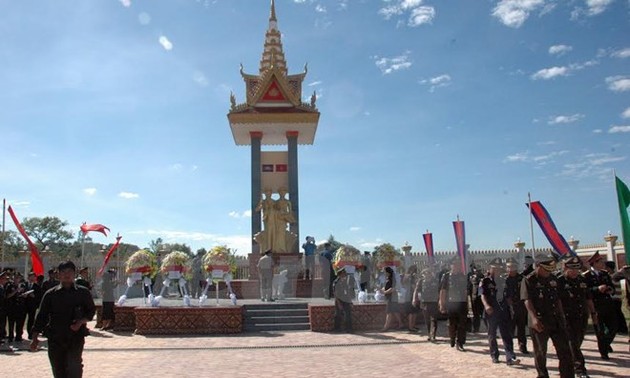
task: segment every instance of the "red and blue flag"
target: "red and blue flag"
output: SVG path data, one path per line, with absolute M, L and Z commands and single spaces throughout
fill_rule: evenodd
M 576 254 L 570 247 L 564 237 L 560 234 L 548 212 L 540 201 L 534 201 L 530 204 L 526 204 L 530 209 L 531 213 L 536 220 L 555 252 L 560 257 L 576 256 Z

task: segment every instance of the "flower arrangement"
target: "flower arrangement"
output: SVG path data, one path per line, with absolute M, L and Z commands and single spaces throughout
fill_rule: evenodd
M 345 266 L 351 265 L 352 266 L 358 267 L 362 266 L 361 254 L 359 250 L 354 247 L 350 245 L 343 245 L 337 249 L 333 262 L 333 269 L 339 269 Z
M 131 255 L 128 259 L 126 263 L 126 274 L 141 273 L 143 277 L 147 277 L 152 278 L 156 276 L 158 270 L 157 261 L 155 255 L 149 251 L 145 250 L 139 250 Z
M 166 255 L 162 261 L 160 271 L 164 274 L 168 274 L 169 271 L 176 271 L 180 272 L 183 277 L 187 280 L 192 279 L 192 271 L 189 257 L 186 253 L 179 251 L 172 251 Z
M 228 247 L 224 245 L 216 246 L 210 249 L 205 255 L 203 259 L 202 264 L 203 269 L 207 272 L 211 272 L 214 270 L 222 270 L 227 273 L 228 272 L 235 274 L 237 266 L 236 261 L 234 255 Z
M 376 249 L 375 258 L 376 265 L 379 270 L 384 268 L 388 266 L 393 266 L 398 267 L 402 265 L 402 256 L 400 252 L 392 245 L 388 243 L 384 243 Z

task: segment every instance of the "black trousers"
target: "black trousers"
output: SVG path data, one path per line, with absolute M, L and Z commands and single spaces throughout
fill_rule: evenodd
M 460 345 L 464 345 L 466 341 L 467 323 L 468 308 L 466 302 L 451 302 L 447 304 L 448 323 L 449 337 L 452 345 L 455 342 Z
M 610 305 L 597 307 L 599 332 L 597 334 L 599 354 L 608 354 L 609 349 L 615 337 L 618 330 L 618 316 L 612 303 Z
M 424 306 L 423 310 L 424 320 L 427 327 L 428 336 L 435 339 L 436 335 L 438 322 L 437 318 L 439 314 L 438 302 L 424 302 L 423 305 Z
M 342 320 L 344 322 L 346 331 L 353 332 L 352 321 L 352 303 L 345 302 L 335 298 L 335 307 L 334 330 L 340 332 Z
M 4 309 L 0 309 L 0 340 L 5 339 L 7 335 L 6 333 L 7 317 L 6 311 Z
M 477 296 L 471 301 L 472 307 L 473 316 L 472 323 L 473 328 L 472 331 L 475 332 L 479 332 L 481 321 L 483 315 L 484 309 L 481 297 Z M 487 328 L 487 323 L 484 318 L 485 324 Z
M 513 346 L 512 330 L 510 314 L 508 309 L 500 309 L 496 308 L 492 315 L 485 314 L 488 326 L 488 331 L 487 333 L 489 346 L 491 357 L 498 360 L 499 352 L 497 341 L 497 329 L 501 330 L 500 331 L 506 358 L 507 360 L 516 359 Z
M 48 339 L 48 355 L 54 378 L 78 378 L 82 377 L 83 370 L 82 355 L 84 344 L 84 337 L 74 338 L 68 341 L 60 341 L 52 339 Z
M 574 371 L 573 360 L 569 342 L 567 338 L 566 331 L 557 326 L 550 326 L 544 323 L 544 331 L 539 333 L 530 328 L 534 348 L 535 360 L 535 364 L 538 378 L 548 378 L 549 374 L 546 366 L 547 346 L 549 338 L 551 338 L 559 360 L 559 369 L 561 378 L 573 378 L 575 374 Z
M 521 351 L 527 350 L 527 338 L 526 334 L 527 324 L 527 311 L 524 302 L 520 301 L 513 305 L 512 329 L 513 335 L 515 334 L 517 338 L 519 347 Z
M 574 361 L 574 369 L 576 374 L 587 374 L 585 366 L 585 360 L 581 350 L 581 346 L 583 342 L 588 320 L 587 318 L 577 318 L 573 319 L 569 318 L 567 321 L 567 329 Z
M 114 302 L 108 302 L 102 302 L 102 320 L 109 320 L 113 322 L 115 321 Z
M 32 329 L 34 324 L 37 308 L 27 308 L 27 317 L 26 328 L 29 340 L 32 339 Z
M 18 341 L 22 339 L 23 331 L 26 318 L 26 311 L 20 311 L 18 312 L 9 312 L 7 317 L 8 319 L 8 337 L 9 341 L 14 340 Z

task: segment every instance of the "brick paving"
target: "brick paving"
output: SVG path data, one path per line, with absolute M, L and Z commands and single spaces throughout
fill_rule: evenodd
M 84 355 L 85 377 L 190 377 L 209 376 L 254 377 L 320 377 L 324 375 L 349 377 L 400 376 L 419 377 L 536 377 L 532 356 L 521 356 L 522 366 L 508 367 L 505 363 L 492 364 L 488 354 L 487 341 L 484 334 L 469 334 L 465 353 L 449 347 L 446 337 L 438 337 L 438 344 L 428 343 L 424 335 L 404 332 L 341 334 L 316 333 L 308 331 L 249 333 L 234 336 L 174 337 L 151 337 L 122 333 L 92 331 L 92 336 L 87 338 Z M 591 377 L 630 377 L 630 357 L 626 336 L 619 336 L 609 362 L 600 360 L 593 335 L 587 335 L 583 348 Z M 14 353 L 0 353 L 0 377 L 13 376 L 23 378 L 51 376 L 46 351 L 36 353 L 20 350 Z M 552 376 L 558 376 L 556 356 L 550 356 L 548 364 Z M 439 335 L 445 336 L 444 322 L 441 322 Z

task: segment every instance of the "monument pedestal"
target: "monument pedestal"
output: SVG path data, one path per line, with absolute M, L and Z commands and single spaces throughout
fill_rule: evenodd
M 297 297 L 297 279 L 301 269 L 301 261 L 302 253 L 274 253 L 272 256 L 274 261 L 275 273 L 279 273 L 281 271 L 286 269 L 288 271 L 287 278 L 288 280 L 284 288 L 284 295 L 287 297 Z

